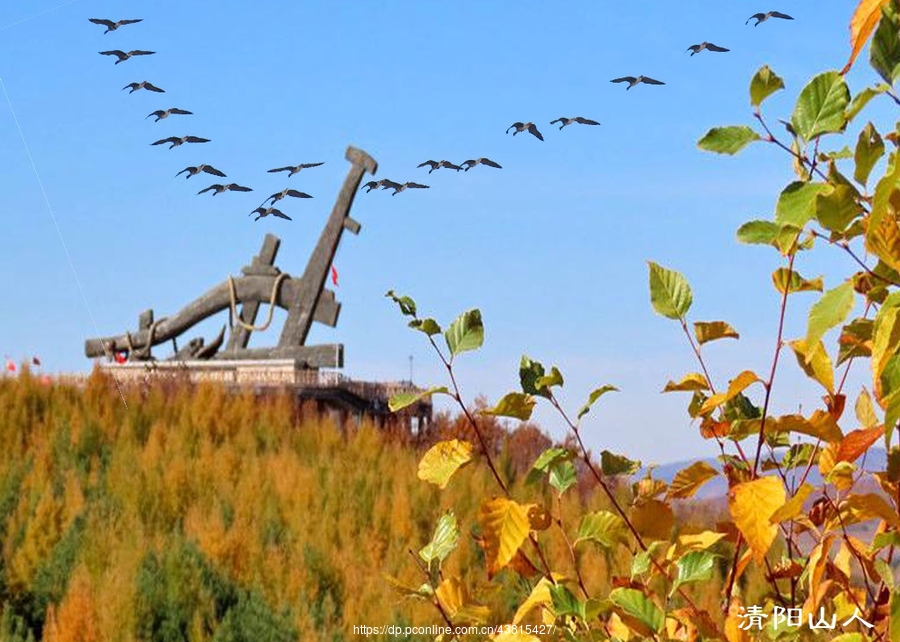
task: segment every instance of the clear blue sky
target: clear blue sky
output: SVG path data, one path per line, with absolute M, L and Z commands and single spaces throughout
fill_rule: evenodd
M 409 1 L 207 2 L 79 0 L 57 9 L 58 0 L 21 0 L 0 5 L 0 74 L 40 177 L 38 181 L 5 96 L 0 104 L 0 171 L 4 214 L 0 226 L 0 351 L 21 359 L 37 352 L 49 371 L 87 370 L 83 339 L 133 329 L 140 311 L 153 306 L 158 318 L 172 313 L 247 263 L 268 231 L 283 239 L 277 265 L 291 274 L 301 273 L 348 168 L 343 156 L 348 143 L 364 149 L 379 161 L 378 178 L 425 182 L 430 190 L 359 194 L 352 215 L 363 225 L 360 236 L 345 235 L 336 260 L 343 308 L 338 328 L 315 327 L 310 342 L 344 342 L 347 375 L 373 379 L 406 379 L 412 354 L 417 383 L 443 383 L 442 374 L 421 335 L 410 331 L 383 293 L 390 288 L 415 297 L 422 311 L 444 322 L 470 306 L 483 309 L 487 345 L 458 362 L 465 394 L 497 397 L 517 387 L 520 354 L 559 365 L 566 377 L 565 399 L 574 409 L 596 384 L 615 383 L 623 392 L 607 397 L 584 422 L 590 445 L 660 462 L 715 452 L 688 421 L 684 397 L 658 394 L 666 380 L 697 368 L 676 324 L 653 315 L 647 290 L 648 258 L 684 272 L 694 288 L 693 320 L 726 319 L 742 333 L 741 341 L 711 345 L 707 355 L 721 384 L 745 367 L 767 371 L 774 339 L 778 299 L 768 274 L 779 265 L 775 251 L 736 244 L 733 233 L 746 219 L 770 217 L 777 194 L 792 178 L 788 159 L 773 147 L 760 145 L 733 159 L 697 151 L 696 141 L 710 126 L 751 122 L 747 86 L 755 69 L 767 62 L 783 77 L 789 89 L 767 102 L 770 118 L 788 117 L 796 94 L 811 74 L 844 65 L 853 2 L 667 2 Z M 779 372 L 776 411 L 796 411 L 797 399 L 814 402 L 819 392 L 804 383 L 790 354 Z M 255 192 L 196 196 L 214 177 L 173 178 L 180 169 L 200 163 L 212 164 Z M 294 222 L 246 217 L 264 197 L 290 185 L 316 198 L 283 204 Z M 824 274 L 830 288 L 847 258 L 823 248 L 799 266 L 804 275 Z M 478 167 L 466 174 L 415 168 L 426 159 L 461 161 L 482 156 L 496 160 L 503 170 Z M 169 149 L 148 145 L 156 139 L 190 134 L 212 139 L 212 143 Z M 320 160 L 326 164 L 293 177 L 265 173 L 271 167 Z M 802 335 L 809 298 L 796 297 L 788 337 Z M 158 54 L 117 64 L 97 51 L 151 49 Z M 516 120 L 537 122 L 546 140 L 503 133 Z M 106 35 L 88 17 L 145 19 Z M 611 78 L 642 74 L 663 80 L 665 87 L 613 85 Z M 774 8 L 797 18 L 744 26 L 749 14 Z M 578 115 L 601 121 L 601 127 L 571 126 L 558 132 L 549 120 Z M 875 80 L 864 60 L 848 77 L 854 91 Z M 732 51 L 691 56 L 684 49 L 707 39 Z M 188 109 L 195 115 L 144 120 L 152 110 L 173 107 Z M 125 84 L 148 79 L 167 93 L 120 91 Z M 553 415 L 541 410 L 536 417 L 553 436 L 563 431 Z M 82 295 L 42 191 L 42 184 L 83 288 Z M 885 103 L 868 109 L 870 119 L 891 112 Z M 203 326 L 208 340 L 224 321 Z

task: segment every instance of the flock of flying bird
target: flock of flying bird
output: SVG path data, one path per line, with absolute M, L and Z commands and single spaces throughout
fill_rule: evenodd
M 286 197 L 301 198 L 313 198 L 309 194 L 290 188 L 286 188 L 269 196 L 261 205 L 251 212 L 250 216 L 257 214 L 256 221 L 270 215 L 288 220 L 293 220 L 273 205 Z M 210 142 L 210 139 L 193 136 L 171 136 L 152 142 L 151 146 L 168 144 L 170 149 L 189 143 L 194 144 Z M 225 178 L 226 174 L 211 165 L 202 164 L 188 167 L 177 173 L 176 177 L 185 173 L 187 179 L 204 173 L 214 176 Z M 253 189 L 234 183 L 215 183 L 199 191 L 198 194 L 212 192 L 213 196 L 226 192 L 249 192 Z M 155 51 L 139 50 L 126 51 L 119 50 L 99 51 L 101 55 L 117 57 L 116 65 L 133 57 L 153 55 Z M 143 19 L 126 19 L 115 22 L 106 19 L 90 18 L 89 22 L 106 27 L 104 34 L 117 30 L 123 26 L 142 22 Z M 174 107 L 154 111 L 145 118 L 155 117 L 154 123 L 173 115 L 192 115 L 191 111 Z M 288 178 L 304 169 L 320 166 L 323 162 L 305 163 L 271 169 L 267 173 L 289 172 Z M 129 94 L 142 90 L 158 93 L 166 93 L 162 89 L 145 80 L 128 84 L 121 90 L 130 89 Z
M 287 188 L 273 194 L 249 215 L 258 214 L 257 220 L 269 215 L 289 220 L 293 220 L 273 206 L 285 197 L 312 198 L 309 194 L 293 189 Z M 501 165 L 490 159 L 482 157 L 456 164 L 446 160 L 428 160 L 418 165 L 417 168 L 429 167 L 429 173 L 443 168 L 466 172 L 479 165 L 502 169 Z M 368 193 L 379 188 L 383 190 L 393 189 L 393 196 L 408 189 L 427 189 L 431 186 L 409 181 L 401 183 L 388 179 L 370 181 L 361 187 Z M 626 91 L 639 84 L 664 85 L 664 82 L 643 75 L 622 77 L 611 80 L 612 83 L 628 83 Z M 209 139 L 192 136 L 177 137 L 173 136 L 156 141 L 150 145 L 170 144 L 170 150 L 186 143 L 207 143 Z M 516 121 L 506 131 L 507 135 L 513 129 L 513 136 L 526 131 L 543 142 L 544 137 L 533 122 Z M 224 173 L 210 165 L 202 165 L 187 167 L 175 176 L 186 173 L 188 178 L 204 173 L 219 177 L 227 177 Z M 235 183 L 220 184 L 216 183 L 202 190 L 198 194 L 212 191 L 214 196 L 227 191 L 249 192 L 254 190 Z M 100 51 L 101 55 L 117 56 L 116 65 L 136 56 L 153 55 L 154 51 L 136 50 L 125 52 L 120 50 Z M 90 22 L 107 27 L 105 34 L 118 29 L 123 26 L 140 22 L 142 18 L 116 21 L 91 18 Z M 755 20 L 754 27 L 772 18 L 793 20 L 792 16 L 776 11 L 755 13 L 745 23 Z M 551 125 L 560 123 L 560 130 L 572 124 L 601 125 L 597 121 L 578 116 L 573 118 L 563 117 L 550 121 Z M 729 49 L 705 41 L 691 46 L 686 50 L 693 56 L 705 50 L 713 52 L 729 52 Z M 155 117 L 155 123 L 172 115 L 191 115 L 192 112 L 178 108 L 152 111 L 146 118 Z M 323 162 L 302 164 L 271 169 L 269 173 L 289 171 L 288 178 L 304 169 L 319 166 Z M 129 83 L 123 89 L 130 89 L 130 93 L 143 89 L 151 92 L 164 93 L 164 91 L 147 81 Z

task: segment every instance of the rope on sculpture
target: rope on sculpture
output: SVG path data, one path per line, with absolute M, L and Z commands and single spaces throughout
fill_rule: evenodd
M 287 273 L 282 272 L 275 278 L 270 298 L 268 318 L 265 323 L 259 326 L 249 324 L 242 320 L 237 311 L 237 304 L 236 287 L 233 277 L 229 275 L 228 279 L 230 300 L 229 323 L 229 328 L 233 329 L 235 319 L 242 328 L 250 332 L 257 331 L 264 331 L 269 327 L 273 320 L 274 316 L 275 304 L 281 282 L 288 276 Z

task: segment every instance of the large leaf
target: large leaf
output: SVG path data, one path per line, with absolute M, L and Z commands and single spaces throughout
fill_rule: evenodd
M 853 306 L 854 300 L 854 293 L 852 280 L 848 280 L 841 285 L 825 293 L 819 301 L 810 308 L 806 338 L 806 345 L 813 345 L 819 342 L 827 331 L 842 323 L 848 316 Z
M 577 538 L 574 544 L 576 545 L 580 542 L 594 542 L 606 549 L 615 549 L 618 544 L 628 544 L 629 530 L 624 520 L 619 516 L 608 511 L 599 511 L 585 514 L 580 525 Z
M 441 488 L 445 488 L 450 479 L 457 470 L 471 460 L 473 449 L 469 442 L 454 439 L 439 442 L 430 448 L 421 459 L 418 468 L 418 478 L 434 484 Z
M 766 98 L 777 91 L 784 88 L 784 81 L 767 65 L 763 65 L 756 73 L 751 81 L 750 88 L 750 93 L 751 105 L 758 108 Z
M 821 194 L 830 192 L 834 188 L 830 184 L 822 183 L 810 183 L 797 181 L 788 185 L 781 193 L 777 202 L 775 219 L 777 224 L 783 225 L 787 224 L 802 229 L 816 214 L 817 197 Z
M 851 42 L 851 53 L 848 61 L 841 73 L 846 74 L 874 31 L 882 15 L 882 7 L 891 0 L 860 0 L 850 22 Z
M 522 421 L 526 421 L 531 417 L 536 401 L 531 395 L 523 393 L 512 392 L 505 395 L 497 404 L 494 408 L 481 410 L 482 414 L 507 417 L 518 419 Z
M 854 174 L 854 178 L 858 183 L 865 185 L 874 166 L 883 155 L 885 150 L 885 146 L 882 138 L 870 121 L 861 131 L 858 138 L 854 156 L 855 165 Z
M 477 518 L 482 527 L 486 554 L 490 575 L 494 574 L 509 564 L 529 535 L 530 525 L 527 508 L 507 498 L 497 498 L 483 502 Z
M 729 126 L 727 127 L 716 127 L 709 130 L 706 135 L 698 141 L 698 147 L 703 150 L 723 154 L 733 155 L 752 142 L 761 140 L 760 135 L 748 126 Z
M 834 394 L 834 368 L 831 360 L 821 340 L 811 346 L 807 344 L 805 340 L 801 339 L 789 342 L 799 364 L 807 376 L 820 383 L 830 394 Z
M 665 614 L 661 608 L 641 591 L 630 588 L 616 588 L 609 593 L 609 600 L 627 615 L 633 618 L 645 626 L 650 632 L 657 633 L 661 631 L 665 622 Z
M 590 394 L 587 401 L 579 410 L 577 415 L 577 419 L 580 419 L 589 412 L 592 407 L 600 397 L 609 392 L 618 391 L 617 387 L 610 385 L 604 385 L 593 390 Z
M 668 492 L 668 498 L 686 499 L 692 497 L 702 485 L 719 475 L 717 470 L 709 464 L 703 461 L 698 461 L 677 473 L 671 483 Z
M 674 594 L 678 587 L 691 582 L 706 581 L 712 578 L 716 562 L 718 556 L 708 551 L 690 551 L 678 560 L 677 565 L 677 575 L 670 594 Z
M 651 261 L 648 261 L 651 302 L 656 312 L 662 316 L 676 320 L 683 319 L 692 304 L 692 294 L 690 286 L 684 276 L 680 273 L 663 267 Z
M 772 516 L 786 501 L 784 485 L 777 477 L 768 476 L 735 485 L 729 492 L 729 507 L 735 524 L 752 550 L 757 563 L 761 564 L 766 554 L 774 542 L 779 528 L 769 520 Z
M 874 426 L 872 427 L 854 430 L 847 434 L 841 442 L 836 455 L 836 462 L 844 461 L 853 463 L 862 456 L 875 443 L 883 436 L 885 431 L 883 426 Z
M 795 106 L 791 121 L 793 128 L 802 139 L 808 142 L 823 134 L 842 131 L 846 124 L 845 110 L 850 102 L 850 92 L 843 76 L 838 71 L 828 71 L 815 76 L 802 90 Z
M 699 344 L 703 344 L 723 338 L 730 338 L 739 339 L 739 334 L 731 325 L 723 321 L 715 321 L 711 322 L 695 322 L 694 327 L 695 335 Z
M 881 77 L 892 86 L 900 73 L 900 32 L 900 20 L 896 9 L 893 3 L 889 2 L 882 7 L 883 16 L 877 28 L 870 47 L 870 61 L 872 66 Z
M 429 566 L 434 562 L 443 562 L 456 547 L 459 541 L 460 535 L 457 520 L 452 509 L 439 518 L 432 538 L 428 544 L 420 550 L 419 555 Z
M 455 356 L 463 352 L 474 350 L 482 346 L 484 338 L 484 330 L 481 313 L 478 309 L 473 309 L 462 314 L 454 320 L 445 333 L 446 342 L 451 354 Z
M 440 386 L 430 388 L 426 390 L 409 392 L 397 393 L 390 398 L 388 404 L 390 412 L 396 412 L 414 404 L 425 397 L 435 394 L 449 394 L 448 388 L 444 386 Z
M 843 233 L 853 220 L 865 212 L 857 200 L 858 195 L 855 189 L 847 185 L 839 184 L 829 191 L 825 191 L 817 196 L 815 204 L 815 216 L 824 228 L 834 232 Z

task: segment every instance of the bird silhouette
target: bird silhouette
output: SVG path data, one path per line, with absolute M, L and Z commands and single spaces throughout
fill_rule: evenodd
M 177 108 L 172 108 L 165 110 L 157 110 L 148 115 L 145 119 L 153 116 L 157 116 L 154 122 L 158 122 L 161 120 L 166 118 L 172 114 L 188 115 L 192 115 L 192 112 L 185 110 Z
M 430 166 L 429 174 L 436 170 L 444 167 L 458 171 L 463 168 L 446 160 L 436 161 L 432 160 L 428 160 L 416 166 L 419 168 L 426 166 Z
M 260 215 L 254 220 L 257 221 L 264 217 L 271 215 L 288 220 L 293 220 L 288 216 L 286 215 L 278 209 L 273 207 L 269 207 L 265 208 L 261 206 L 252 211 L 250 215 L 257 213 Z
M 141 50 L 133 50 L 127 53 L 120 50 L 113 50 L 109 51 L 98 52 L 102 55 L 112 55 L 117 56 L 118 59 L 115 63 L 116 65 L 129 59 L 134 56 L 142 56 L 155 54 L 157 52 Z
M 708 42 L 702 42 L 702 43 L 693 45 L 689 47 L 686 51 L 692 51 L 691 56 L 693 56 L 700 52 L 704 50 L 708 50 L 714 52 L 727 52 L 731 50 L 716 45 L 712 43 Z
M 198 192 L 198 195 L 215 189 L 212 196 L 228 191 L 234 191 L 245 192 L 254 191 L 250 188 L 233 183 L 230 183 L 225 185 L 221 184 L 214 184 Z
M 527 131 L 543 142 L 544 138 L 538 130 L 534 123 L 530 122 L 524 123 L 520 122 L 516 122 L 507 129 L 505 133 L 509 133 L 510 129 L 515 129 L 513 136 L 526 130 Z
M 628 82 L 629 86 L 625 90 L 629 90 L 638 84 L 642 83 L 656 85 L 664 85 L 665 83 L 642 75 L 637 77 L 629 76 L 619 78 L 611 80 L 610 82 L 615 83 Z
M 273 206 L 275 202 L 279 201 L 288 196 L 298 198 L 313 198 L 311 195 L 294 189 L 287 188 L 279 192 L 273 194 L 264 201 L 263 205 L 270 200 Z
M 376 189 L 383 187 L 387 179 L 382 179 L 377 181 L 373 180 L 368 182 L 359 189 L 366 189 L 366 194 Z
M 571 124 L 576 123 L 590 125 L 600 125 L 600 123 L 596 121 L 588 119 L 578 116 L 579 117 L 570 118 L 562 117 L 552 121 L 550 121 L 550 124 L 554 124 L 558 122 L 562 123 L 559 128 L 561 130 L 565 127 Z
M 157 87 L 148 81 L 143 81 L 139 82 L 134 82 L 130 83 L 121 89 L 124 90 L 129 88 L 132 90 L 128 93 L 133 93 L 138 90 L 143 89 L 154 92 L 159 93 L 165 93 L 163 89 Z
M 221 177 L 227 177 L 224 173 L 217 169 L 209 165 L 201 164 L 202 165 L 187 167 L 175 175 L 176 177 L 183 173 L 187 172 L 186 179 L 204 172 L 213 175 Z
M 324 162 L 319 162 L 317 163 L 311 163 L 301 164 L 294 166 L 289 166 L 272 169 L 268 170 L 268 173 L 274 173 L 286 171 L 290 172 L 288 178 L 299 172 L 303 169 L 320 166 L 324 164 Z
M 766 13 L 758 13 L 751 16 L 744 24 L 749 24 L 750 20 L 756 19 L 758 21 L 753 25 L 756 26 L 770 18 L 776 18 L 788 20 L 793 20 L 792 16 L 776 11 L 770 11 Z
M 211 140 L 194 136 L 176 137 L 172 136 L 150 144 L 154 146 L 166 143 L 171 143 L 169 150 L 186 143 L 205 143 Z
M 474 167 L 480 164 L 495 168 L 502 169 L 500 165 L 493 161 L 487 158 L 482 157 L 482 158 L 466 160 L 462 165 L 465 165 L 464 171 L 468 171 Z
M 144 19 L 134 19 L 120 20 L 116 22 L 106 19 L 102 19 L 90 18 L 89 22 L 99 25 L 106 26 L 107 28 L 104 34 L 117 30 L 119 27 L 140 22 Z
M 409 188 L 420 189 L 426 189 L 431 187 L 429 186 L 412 182 L 408 182 L 401 184 L 389 180 L 385 180 L 385 183 L 382 189 L 394 189 L 393 196 Z

